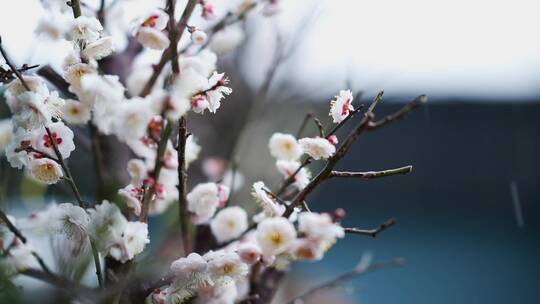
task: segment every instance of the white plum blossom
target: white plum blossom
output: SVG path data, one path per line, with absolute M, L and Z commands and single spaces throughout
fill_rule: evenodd
M 137 254 L 141 253 L 146 245 L 150 242 L 148 238 L 148 227 L 146 223 L 140 222 L 129 222 L 122 214 L 119 208 L 115 205 L 107 201 L 104 201 L 94 209 L 89 210 L 91 220 L 87 230 L 89 235 L 103 254 L 108 255 L 123 263 L 134 258 Z
M 327 159 L 335 153 L 336 149 L 334 145 L 326 138 L 317 137 L 315 138 L 303 138 L 298 141 L 303 151 L 311 157 L 316 160 L 323 159 Z
M 188 209 L 193 215 L 193 221 L 197 224 L 202 224 L 209 221 L 216 211 L 218 207 L 222 207 L 228 198 L 229 192 L 229 188 L 226 186 L 213 183 L 204 183 L 196 186 L 191 192 L 187 194 Z
M 223 209 L 217 213 L 215 217 L 211 220 L 210 225 L 211 230 L 213 234 L 216 238 L 219 243 L 227 242 L 238 237 L 247 230 L 248 226 L 247 218 L 247 214 L 243 208 L 236 206 L 231 206 Z
M 48 153 L 50 155 L 55 155 L 54 144 L 57 147 L 63 159 L 66 159 L 70 156 L 71 152 L 75 150 L 75 146 L 73 140 L 73 131 L 59 121 L 60 122 L 51 123 L 48 128 L 50 132 L 50 136 L 46 129 L 42 127 L 38 130 L 32 144 L 39 151 Z
M 125 199 L 126 204 L 128 208 L 132 209 L 135 215 L 139 216 L 141 211 L 142 206 L 142 202 L 144 191 L 142 187 L 138 187 L 133 185 L 134 184 L 130 184 L 125 187 L 119 190 L 118 194 Z
M 148 27 L 142 27 L 138 30 L 137 35 L 137 41 L 146 47 L 151 49 L 158 50 L 163 50 L 169 46 L 170 42 L 169 37 L 160 30 L 154 28 Z
M 6 157 L 8 161 L 12 167 L 20 169 L 28 163 L 33 157 L 23 149 L 20 148 L 30 147 L 35 132 L 28 132 L 22 128 L 17 128 L 12 137 L 10 143 L 6 146 L 5 151 Z
M 331 101 L 331 106 L 329 115 L 332 117 L 334 123 L 339 123 L 343 121 L 349 115 L 351 111 L 354 111 L 354 107 L 352 106 L 353 96 L 351 90 L 341 90 L 337 96 L 335 96 L 335 99 Z
M 99 247 L 102 252 L 107 253 L 109 249 L 116 241 L 119 235 L 121 235 L 127 224 L 127 220 L 122 214 L 119 208 L 115 205 L 104 199 L 101 204 L 97 205 L 94 209 L 90 209 L 89 212 L 91 221 L 87 231 L 89 235 Z
M 201 45 L 205 43 L 207 39 L 207 36 L 205 32 L 201 30 L 197 29 L 194 29 L 191 34 L 191 38 L 192 42 L 196 45 Z
M 334 223 L 332 219 L 329 214 L 325 213 L 303 212 L 298 215 L 298 231 L 304 233 L 308 238 L 316 240 L 320 240 L 331 243 L 334 243 L 336 239 L 344 237 L 344 230 L 338 223 Z
M 117 109 L 118 113 L 113 123 L 114 132 L 122 141 L 137 140 L 146 134 L 147 126 L 154 116 L 155 114 L 150 99 L 135 97 L 120 103 L 119 102 Z
M 260 260 L 262 254 L 262 250 L 261 249 L 256 243 L 252 242 L 245 242 L 247 243 L 243 243 L 239 244 L 237 251 L 238 255 L 239 255 L 243 262 L 249 265 L 253 265 L 254 264 Z
M 296 161 L 279 160 L 275 163 L 278 170 L 284 177 L 286 180 L 294 174 L 294 181 L 293 185 L 300 190 L 304 189 L 310 182 L 311 174 L 309 170 L 304 167 L 298 171 L 301 165 L 300 163 Z
M 192 69 L 199 74 L 205 77 L 209 77 L 215 71 L 217 67 L 217 55 L 213 52 L 205 49 L 195 55 L 187 56 L 182 56 L 179 60 L 180 67 L 182 71 L 186 70 L 191 68 Z
M 270 217 L 277 217 L 282 215 L 285 211 L 286 207 L 282 205 L 272 197 L 265 191 L 266 187 L 263 181 L 258 181 L 253 184 L 252 189 L 253 190 L 252 194 L 256 200 L 263 209 L 265 216 Z
M 17 95 L 17 109 L 12 109 L 13 116 L 12 118 L 14 125 L 30 130 L 38 128 L 41 126 L 50 124 L 52 121 L 52 117 L 59 117 L 61 112 L 61 107 L 63 104 L 63 100 L 57 97 L 57 95 L 44 95 L 32 92 L 25 92 Z
M 186 165 L 187 166 L 197 159 L 201 149 L 201 146 L 197 144 L 196 139 L 194 136 L 189 136 L 186 141 L 185 155 Z
M 82 208 L 69 203 L 64 203 L 58 205 L 50 211 L 49 216 L 50 225 L 52 232 L 64 234 L 69 239 L 81 241 L 86 237 L 89 224 L 90 224 L 90 218 L 87 212 Z
M 32 159 L 28 164 L 28 171 L 31 177 L 35 180 L 41 183 L 46 184 L 55 184 L 63 177 L 63 173 L 60 165 L 56 161 L 46 158 Z
M 224 73 L 220 73 L 214 72 L 210 77 L 208 81 L 210 89 L 206 91 L 206 96 L 209 104 L 208 108 L 210 112 L 215 113 L 219 108 L 221 104 L 220 102 L 224 97 L 224 95 L 228 95 L 232 93 L 232 89 L 226 86 L 229 82 L 228 78 L 226 78 Z
M 96 18 L 92 17 L 82 16 L 73 19 L 69 35 L 74 40 L 81 40 L 90 43 L 95 41 L 99 39 L 103 28 L 100 22 Z
M 289 251 L 294 258 L 301 260 L 310 260 L 315 261 L 320 260 L 323 258 L 326 248 L 322 246 L 320 242 L 316 240 L 312 240 L 307 238 L 299 238 L 294 241 L 290 247 Z
M 268 145 L 271 155 L 279 159 L 294 161 L 294 160 L 298 160 L 303 153 L 302 149 L 297 140 L 294 136 L 290 134 L 286 134 L 277 132 L 272 135 L 269 141 Z
M 89 64 L 84 63 L 80 63 L 75 61 L 67 65 L 64 71 L 64 77 L 66 81 L 70 84 L 69 91 L 76 94 L 80 97 L 82 97 L 84 91 L 82 87 L 81 82 L 82 78 L 87 75 L 96 74 L 97 72 L 95 68 Z M 85 102 L 86 100 L 82 98 L 81 102 Z
M 146 223 L 140 222 L 128 222 L 121 233 L 121 235 L 117 237 L 116 242 L 110 247 L 109 251 L 109 255 L 122 263 L 124 263 L 134 258 L 138 254 L 142 252 L 146 244 L 150 242 L 148 238 L 148 228 Z
M 76 100 L 66 99 L 64 105 L 61 110 L 62 114 L 62 119 L 64 119 L 67 123 L 72 124 L 78 124 L 76 125 L 86 124 L 91 118 L 91 108 L 87 105 L 83 103 Z
M 187 281 L 197 287 L 209 285 L 213 283 L 210 278 L 208 270 L 208 263 L 203 257 L 196 253 L 191 253 L 186 257 L 180 258 L 176 260 L 172 263 L 170 268 L 172 273 L 176 277 Z
M 235 281 L 239 279 L 248 274 L 248 266 L 240 258 L 238 254 L 233 252 L 217 251 L 209 255 L 205 255 L 208 261 L 208 268 L 212 278 L 217 282 L 222 281 L 220 282 Z
M 237 290 L 236 285 L 231 282 L 222 282 L 222 283 L 211 286 L 204 287 L 199 289 L 197 295 L 196 304 L 232 304 L 236 301 L 238 294 Z
M 261 248 L 264 255 L 267 256 L 271 256 L 280 254 L 286 251 L 296 238 L 296 230 L 290 221 L 283 217 L 275 217 L 273 218 L 268 218 L 259 223 L 256 232 L 256 239 Z
M 87 44 L 82 53 L 83 56 L 88 59 L 92 59 L 99 60 L 110 55 L 115 50 L 115 46 L 112 37 L 104 37 L 92 42 Z

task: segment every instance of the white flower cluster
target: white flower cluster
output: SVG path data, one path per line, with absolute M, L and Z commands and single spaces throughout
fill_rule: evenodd
M 27 217 L 16 220 L 12 219 L 11 223 L 16 222 L 19 229 L 27 236 L 41 236 L 60 235 L 79 244 L 83 244 L 91 240 L 104 256 L 109 256 L 123 263 L 130 260 L 143 251 L 146 244 L 150 242 L 148 238 L 148 228 L 146 223 L 135 221 L 128 221 L 117 206 L 107 201 L 102 202 L 94 208 L 84 209 L 71 203 L 51 204 L 43 211 L 34 213 Z M 0 244 L 13 244 L 10 260 L 0 259 L 0 263 L 14 263 L 10 267 L 19 270 L 35 266 L 35 260 L 33 256 L 28 257 L 33 250 L 30 244 L 21 244 L 5 226 L 0 226 Z
M 174 69 L 169 62 L 160 69 L 144 62 L 143 53 L 159 49 L 164 56 L 172 49 L 168 34 L 169 15 L 160 9 L 151 10 L 131 26 L 133 42 L 146 48 L 136 58 L 127 79 L 106 73 L 101 60 L 114 52 L 119 41 L 115 39 L 120 22 L 109 17 L 106 30 L 87 8 L 78 18 L 69 17 L 70 11 L 52 1 L 42 1 L 48 9 L 47 18 L 39 21 L 40 27 L 36 32 L 51 39 L 69 41 L 73 51 L 64 59 L 61 75 L 69 86 L 62 99 L 41 77 L 24 75 L 23 80 L 15 79 L 6 85 L 4 93 L 13 118 L 0 121 L 0 147 L 13 167 L 25 170 L 28 175 L 41 183 L 52 184 L 64 178 L 74 184 L 65 161 L 75 149 L 73 131 L 67 126 L 89 124 L 105 135 L 112 135 L 131 149 L 134 157 L 126 164 L 130 183 L 117 191 L 128 207 L 123 214 L 117 205 L 106 200 L 87 209 L 71 204 L 51 204 L 45 210 L 17 220 L 9 217 L 23 233 L 30 235 L 57 236 L 86 248 L 90 246 L 104 256 L 125 263 L 139 255 L 150 241 L 146 216 L 164 213 L 171 203 L 179 199 L 179 169 L 185 169 L 197 159 L 201 149 L 194 136 L 184 136 L 172 131 L 172 126 L 189 112 L 200 114 L 218 112 L 224 97 L 232 93 L 226 75 L 217 71 L 217 54 L 229 53 L 245 38 L 241 26 L 229 25 L 209 37 L 197 27 L 185 24 L 178 25 L 191 33 L 191 45 L 196 51 L 179 53 L 180 74 L 170 74 Z M 252 217 L 254 223 L 251 227 L 247 211 L 238 205 L 228 206 L 230 194 L 242 181 L 222 163 L 205 162 L 203 170 L 211 181 L 197 184 L 186 194 L 190 223 L 209 228 L 213 237 L 214 250 L 190 254 L 173 262 L 169 270 L 174 276 L 172 283 L 153 292 L 147 300 L 153 303 L 181 303 L 197 294 L 196 303 L 234 303 L 245 298 L 249 291 L 250 266 L 284 268 L 293 260 L 319 260 L 344 232 L 338 219 L 324 213 L 302 212 L 300 208 L 290 209 L 289 195 L 280 196 L 273 194 L 262 180 L 252 184 L 252 196 L 262 211 Z M 336 155 L 337 136 L 297 138 L 292 134 L 274 133 L 267 144 L 271 155 L 275 157 L 277 170 L 294 188 L 293 193 L 304 190 L 312 180 L 306 161 L 328 159 Z M 0 221 L 0 268 L 10 274 L 37 265 L 31 243 L 22 243 L 4 223 Z M 341 91 L 331 103 L 330 114 L 334 123 L 342 123 L 354 110 L 351 91 Z M 206 0 L 199 0 L 197 4 L 205 21 L 215 18 L 214 6 Z M 282 1 L 268 0 L 263 3 L 263 14 L 272 15 L 281 10 Z M 249 7 L 254 7 L 255 2 L 246 0 L 236 12 L 239 21 Z M 184 158 L 179 160 L 178 149 L 184 149 Z M 183 160 L 186 168 L 179 168 Z M 237 184 L 228 182 L 237 178 Z

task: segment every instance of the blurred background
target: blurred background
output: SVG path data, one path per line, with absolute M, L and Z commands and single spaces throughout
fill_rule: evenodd
M 376 180 L 341 179 L 328 182 L 310 197 L 310 206 L 316 211 L 333 211 L 338 205 L 348 211 L 344 225 L 371 229 L 393 216 L 399 223 L 373 239 L 361 236 L 349 236 L 334 247 L 320 263 L 296 263 L 297 272 L 282 289 L 286 298 L 302 289 L 319 283 L 353 267 L 364 252 L 372 252 L 376 261 L 402 256 L 406 261 L 406 267 L 379 271 L 356 280 L 331 294 L 345 303 L 537 303 L 536 291 L 540 285 L 540 223 L 540 184 L 540 42 L 538 38 L 540 2 L 527 0 L 506 1 L 435 1 L 283 0 L 282 12 L 269 18 L 254 11 L 241 25 L 244 32 L 243 42 L 236 50 L 220 57 L 219 70 L 229 74 L 234 93 L 225 100 L 218 114 L 190 117 L 190 127 L 203 147 L 200 159 L 191 169 L 190 185 L 206 180 L 200 165 L 209 157 L 227 157 L 233 142 L 238 142 L 239 171 L 244 175 L 245 187 L 233 195 L 234 203 L 255 207 L 249 195 L 249 187 L 254 181 L 263 180 L 272 186 L 280 183 L 267 147 L 267 140 L 273 132 L 296 133 L 306 113 L 315 113 L 329 128 L 328 103 L 339 90 L 349 88 L 359 95 L 354 104 L 368 104 L 377 92 L 385 90 L 385 97 L 376 112 L 376 118 L 394 112 L 417 95 L 428 94 L 429 104 L 404 120 L 362 137 L 339 165 L 340 169 L 352 171 L 379 170 L 407 165 L 414 165 L 412 174 Z M 3 5 L 0 11 L 0 32 L 5 46 L 17 63 L 38 64 L 45 61 L 56 67 L 61 63 L 63 46 L 38 39 L 32 34 L 42 11 L 36 0 Z M 21 215 L 40 208 L 42 197 L 60 202 L 69 200 L 69 193 L 61 185 L 46 189 L 25 178 L 2 158 L 0 177 L 1 206 Z M 159 249 L 158 241 L 173 242 L 176 216 L 174 206 L 166 214 L 151 221 L 152 245 Z M 85 195 L 91 198 L 93 191 L 92 176 L 84 173 L 93 165 L 81 147 L 70 160 Z M 217 11 L 225 13 L 233 1 L 215 1 Z M 130 9 L 143 11 L 155 1 L 144 4 L 133 4 Z M 3 102 L 0 117 L 10 116 Z M 315 135 L 316 128 L 310 125 L 306 132 Z M 348 131 L 344 128 L 338 135 L 341 140 Z M 147 54 L 148 60 L 156 59 L 157 54 Z M 193 23 L 205 25 L 201 19 Z

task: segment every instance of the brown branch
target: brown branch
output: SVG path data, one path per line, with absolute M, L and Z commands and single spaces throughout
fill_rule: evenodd
M 0 211 L 0 218 L 11 232 L 19 239 L 24 243 L 26 244 L 27 240 L 21 232 L 15 226 L 9 219 L 5 213 L 1 210 Z
M 4 58 L 6 63 L 9 67 L 11 69 L 12 73 L 16 75 L 16 77 L 20 80 L 22 85 L 24 86 L 27 91 L 31 91 L 30 87 L 28 85 L 24 80 L 22 75 L 17 68 L 11 61 L 5 50 L 2 45 L 2 38 L 0 35 L 0 52 L 1 54 Z
M 379 128 L 372 126 L 380 124 L 378 123 L 373 124 L 372 121 L 374 117 L 374 111 L 376 107 L 380 102 L 382 98 L 383 92 L 380 92 L 376 97 L 364 115 L 362 119 L 354 129 L 349 134 L 334 155 L 329 159 L 324 167 L 310 183 L 301 191 L 295 196 L 291 203 L 287 208 L 283 216 L 288 217 L 293 213 L 294 208 L 302 204 L 306 197 L 329 178 L 334 168 L 341 158 L 343 158 L 348 151 L 361 134 Z M 388 122 L 396 121 L 398 116 L 401 118 L 421 104 L 425 103 L 425 95 L 421 95 L 394 115 L 390 115 L 391 118 Z M 386 122 L 381 124 L 380 125 L 381 126 L 388 124 Z M 418 103 L 420 99 L 422 102 Z
M 354 172 L 338 171 L 331 171 L 330 177 L 349 177 L 367 179 L 372 179 L 391 176 L 401 174 L 407 174 L 411 172 L 413 167 L 410 165 L 402 167 L 393 169 L 389 169 L 380 171 Z
M 396 112 L 378 121 L 373 122 L 370 126 L 370 130 L 375 130 L 391 122 L 403 119 L 405 117 L 412 111 L 423 104 L 427 103 L 428 99 L 426 95 L 420 95 L 411 102 Z
M 81 11 L 80 0 L 71 0 L 66 3 L 66 4 L 72 8 L 74 18 L 79 18 L 77 17 L 81 16 Z
M 350 228 L 344 228 L 345 233 L 364 235 L 372 237 L 376 237 L 378 234 L 397 223 L 396 219 L 392 218 L 391 218 L 376 228 L 367 230 L 368 229 Z
M 343 284 L 350 280 L 363 275 L 380 269 L 389 268 L 400 267 L 404 265 L 404 260 L 401 258 L 398 258 L 384 262 L 381 262 L 372 264 L 366 267 L 357 267 L 350 271 L 346 272 L 335 278 L 327 282 L 317 286 L 310 289 L 304 293 L 296 297 L 288 302 L 290 304 L 299 303 L 297 302 L 303 303 L 305 299 L 306 299 L 318 292 L 327 289 L 334 288 Z
M 177 147 L 178 157 L 178 171 L 179 183 L 178 187 L 179 197 L 179 219 L 181 227 L 181 231 L 184 253 L 186 257 L 192 250 L 189 228 L 189 216 L 187 206 L 187 166 L 185 157 L 187 138 L 188 138 L 187 127 L 187 121 L 186 116 L 182 116 L 179 121 L 178 134 L 178 143 Z
M 296 138 L 300 138 L 302 135 L 306 127 L 308 122 L 314 115 L 314 113 L 307 113 L 302 122 L 299 129 L 296 134 Z
M 163 52 L 160 60 L 158 64 L 154 66 L 154 71 L 152 75 L 139 95 L 143 97 L 149 95 L 154 85 L 166 64 L 172 57 L 176 55 L 174 52 L 176 50 L 178 42 L 179 42 L 183 35 L 187 26 L 189 20 L 199 0 L 189 0 L 184 10 L 179 22 L 177 23 L 176 27 L 178 30 L 178 35 L 175 35 L 175 40 L 170 42 L 170 46 Z
M 154 171 L 150 174 L 154 181 L 153 183 L 143 197 L 141 213 L 139 219 L 142 222 L 147 222 L 148 213 L 151 201 L 153 201 L 156 190 L 156 185 L 158 181 L 160 173 L 163 163 L 163 157 L 166 150 L 168 140 L 171 135 L 172 131 L 172 121 L 167 121 L 164 130 L 162 131 L 161 138 L 158 144 L 158 148 L 156 157 L 155 162 Z
M 171 57 L 171 63 L 173 75 L 174 76 L 178 75 L 180 71 L 178 59 L 178 43 L 173 43 L 174 41 L 178 42 L 179 40 L 177 37 L 179 33 L 176 25 L 175 12 L 175 8 L 176 0 L 167 0 L 167 12 L 169 16 L 168 30 L 169 32 L 169 39 L 171 42 L 170 48 L 172 56 Z

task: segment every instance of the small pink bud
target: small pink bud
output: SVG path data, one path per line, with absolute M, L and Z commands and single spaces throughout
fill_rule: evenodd
M 327 139 L 331 144 L 336 145 L 338 143 L 338 139 L 336 135 L 330 135 Z

